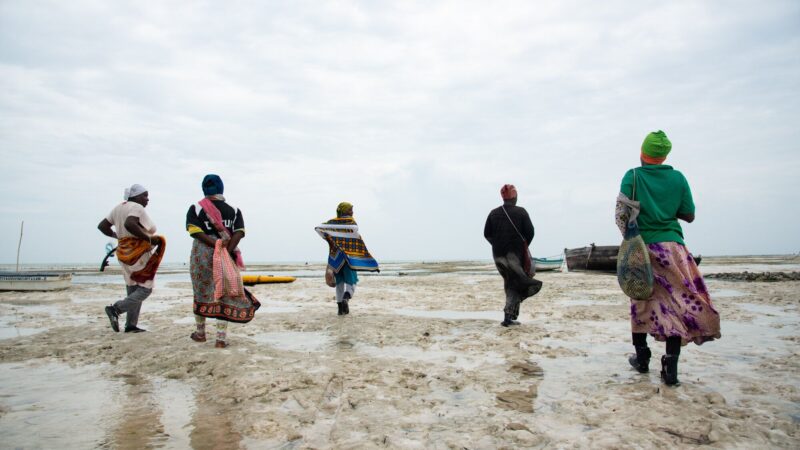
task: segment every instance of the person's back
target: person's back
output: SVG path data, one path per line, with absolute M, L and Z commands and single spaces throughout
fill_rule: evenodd
M 501 196 L 504 202 L 503 206 L 493 209 L 489 214 L 485 223 L 484 236 L 491 245 L 493 257 L 498 271 L 503 278 L 506 297 L 502 326 L 519 325 L 516 320 L 519 314 L 520 304 L 527 298 L 537 293 L 541 287 L 541 282 L 532 278 L 531 273 L 531 260 L 528 247 L 534 236 L 534 229 L 527 211 L 523 208 L 516 206 L 517 198 L 517 192 L 515 186 L 507 184 L 501 188 Z
M 647 334 L 666 343 L 666 354 L 661 357 L 661 377 L 667 385 L 679 385 L 677 373 L 678 361 L 682 346 L 692 342 L 698 345 L 721 337 L 719 314 L 715 309 L 696 262 L 684 243 L 683 232 L 678 219 L 691 223 L 694 219 L 695 209 L 690 188 L 684 176 L 678 171 L 663 163 L 673 146 L 664 132 L 659 130 L 648 134 L 641 147 L 639 158 L 642 166 L 627 171 L 622 180 L 617 203 L 616 220 L 621 232 L 625 237 L 631 212 L 629 200 L 640 201 L 640 211 L 636 221 L 642 237 L 646 244 L 655 282 L 651 297 L 643 300 L 631 298 L 630 313 L 632 340 L 636 353 L 627 359 L 631 366 L 640 373 L 648 373 L 652 353 L 647 344 Z
M 676 242 L 684 244 L 682 227 L 676 218 L 681 215 L 694 214 L 695 209 L 690 188 L 683 174 L 668 165 L 659 164 L 657 165 L 646 165 L 630 170 L 624 175 L 621 185 L 621 192 L 630 198 L 633 198 L 634 170 L 636 187 L 635 200 L 640 201 L 640 214 L 637 220 L 640 232 L 645 243 L 666 242 Z
M 521 248 L 523 236 L 527 244 L 531 242 L 534 232 L 528 213 L 524 208 L 510 204 L 493 209 L 488 216 L 484 232 L 485 238 L 489 241 L 492 246 L 493 256 L 499 256 L 507 254 L 511 250 Z

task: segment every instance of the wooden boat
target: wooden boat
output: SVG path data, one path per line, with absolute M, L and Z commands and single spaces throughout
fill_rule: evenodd
M 535 272 L 548 271 L 560 270 L 563 263 L 563 258 L 532 258 L 532 263 L 535 269 Z
M 61 290 L 69 288 L 71 284 L 72 274 L 36 272 L 0 272 L 0 291 L 50 291 Z
M 281 283 L 291 283 L 297 279 L 294 277 L 286 276 L 284 277 L 268 275 L 243 275 L 242 280 L 244 285 L 251 286 L 258 284 Z
M 564 250 L 567 266 L 569 271 L 593 271 L 616 272 L 617 255 L 619 250 L 619 246 L 596 246 L 593 242 L 590 246 Z
M 617 257 L 619 250 L 619 246 L 596 246 L 593 242 L 590 246 L 586 247 L 564 250 L 567 263 L 568 271 L 591 271 L 616 272 Z M 694 256 L 695 263 L 699 265 L 703 257 L 699 256 Z

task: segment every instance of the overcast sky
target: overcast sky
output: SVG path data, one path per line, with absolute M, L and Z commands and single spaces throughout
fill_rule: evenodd
M 228 202 L 242 209 L 248 234 L 241 245 L 245 261 L 324 261 L 327 247 L 312 228 L 333 216 L 339 201 L 350 201 L 368 246 L 378 260 L 489 259 L 491 250 L 481 235 L 487 213 L 500 204 L 499 188 L 505 183 L 514 183 L 536 229 L 533 255 L 547 256 L 591 243 L 615 244 L 621 241 L 612 216 L 622 174 L 637 163 L 641 141 L 648 132 L 662 128 L 674 143 L 668 162 L 688 177 L 697 207 L 697 221 L 683 227 L 690 251 L 708 255 L 800 252 L 800 1 L 659 1 L 339 2 L 21 1 L 1 0 L 0 5 L 0 263 L 14 263 L 21 220 L 25 220 L 22 263 L 100 262 L 107 240 L 95 226 L 120 201 L 125 187 L 138 182 L 150 189 L 149 213 L 168 240 L 167 262 L 187 261 L 191 240 L 184 229 L 186 209 L 201 198 L 200 180 L 208 172 L 222 176 Z

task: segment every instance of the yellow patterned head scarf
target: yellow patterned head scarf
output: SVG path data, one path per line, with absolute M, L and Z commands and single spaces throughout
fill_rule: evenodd
M 336 213 L 337 213 L 337 217 L 343 217 L 343 216 L 352 214 L 353 205 L 351 203 L 347 202 L 342 202 L 337 206 Z

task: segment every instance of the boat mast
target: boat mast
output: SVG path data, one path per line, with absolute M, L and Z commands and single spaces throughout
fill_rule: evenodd
M 23 236 L 24 220 L 21 223 L 20 234 L 20 238 L 19 238 L 17 254 L 16 265 L 16 271 L 19 272 L 19 257 L 21 246 L 22 238 Z

